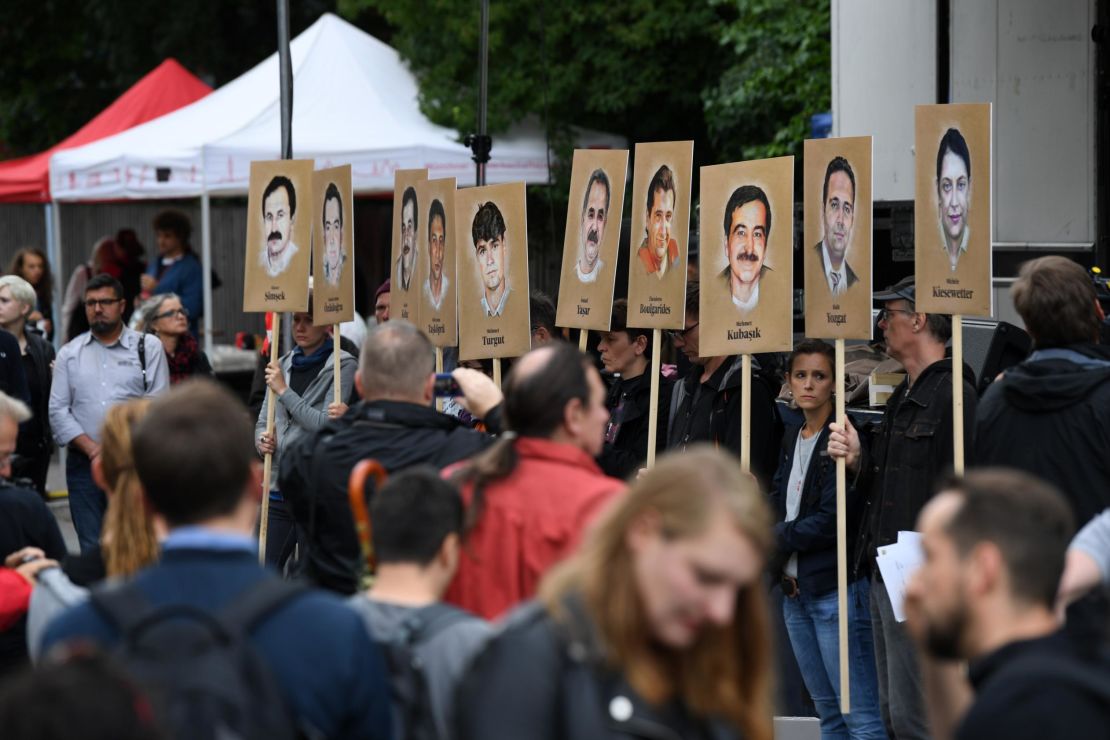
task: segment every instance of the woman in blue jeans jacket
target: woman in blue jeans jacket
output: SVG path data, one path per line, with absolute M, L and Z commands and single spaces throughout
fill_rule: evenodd
M 869 608 L 869 583 L 865 574 L 848 573 L 848 631 L 851 713 L 840 712 L 836 524 L 836 485 L 835 462 L 827 453 L 828 423 L 833 421 L 834 349 L 823 341 L 806 340 L 796 346 L 787 361 L 788 380 L 794 398 L 805 419 L 802 426 L 786 430 L 771 496 L 777 515 L 777 551 L 771 573 L 780 578 L 784 594 L 783 607 L 785 623 L 802 676 L 820 716 L 822 740 L 846 738 L 886 738 L 879 705 Z M 849 490 L 849 553 L 855 532 L 854 492 Z

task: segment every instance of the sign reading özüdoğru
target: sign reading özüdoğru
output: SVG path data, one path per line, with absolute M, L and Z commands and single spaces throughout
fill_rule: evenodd
M 248 312 L 273 312 L 306 311 L 308 302 L 308 279 L 311 251 L 311 220 L 314 210 L 312 187 L 313 160 L 277 160 L 251 162 L 248 199 L 243 311 Z
M 458 278 L 456 271 L 456 259 L 455 202 L 456 182 L 454 178 L 419 181 L 415 186 L 418 202 L 422 204 L 421 226 L 416 236 L 422 250 L 427 257 L 416 273 L 420 283 L 416 324 L 436 347 L 454 347 L 458 342 L 457 306 Z
M 556 323 L 561 327 L 608 331 L 610 324 L 617 266 L 628 159 L 628 150 L 574 150 Z
M 319 325 L 341 323 L 354 320 L 355 305 L 353 232 L 353 197 L 351 165 L 315 171 L 313 175 L 313 191 L 316 208 L 312 215 L 313 247 L 313 323 Z
M 426 169 L 397 170 L 394 174 L 395 180 L 393 210 L 393 222 L 390 271 L 391 287 L 391 316 L 408 320 L 415 323 L 416 303 L 419 287 L 419 280 L 416 276 L 421 273 L 421 261 L 427 257 L 422 255 L 417 235 L 421 229 L 424 204 L 420 203 L 416 195 L 415 183 L 427 179 L 427 168 Z
M 699 315 L 699 350 L 702 357 L 791 350 L 792 345 L 793 265 L 793 156 L 702 167 L 700 184 Z
M 807 337 L 837 339 L 871 339 L 873 326 L 872 313 L 872 137 L 853 137 L 804 141 L 804 240 L 802 244 L 805 294 L 805 332 Z
M 685 294 L 687 271 L 689 220 L 692 176 L 693 141 L 636 143 L 631 213 L 627 326 L 637 328 L 682 329 L 684 324 Z
M 457 283 L 458 289 L 460 356 L 462 360 L 521 356 L 530 349 L 531 336 L 525 186 L 523 182 L 456 190 L 455 198 L 455 220 Z
M 915 201 L 915 263 L 916 307 L 918 311 L 948 314 L 989 316 L 992 312 L 992 162 L 991 104 L 924 105 L 915 107 L 916 196 Z

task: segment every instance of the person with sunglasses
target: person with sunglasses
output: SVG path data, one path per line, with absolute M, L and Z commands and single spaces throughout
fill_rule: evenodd
M 99 274 L 90 279 L 84 291 L 84 310 L 90 328 L 63 346 L 56 357 L 49 401 L 49 418 L 54 437 L 59 446 L 67 446 L 66 475 L 70 510 L 82 552 L 98 547 L 102 522 L 107 506 L 106 494 L 94 483 L 91 464 L 100 454 L 100 429 L 110 407 L 129 399 L 162 394 L 169 386 L 168 362 L 162 346 L 155 337 L 138 333 L 124 325 L 123 316 L 126 301 L 121 283 L 109 274 Z
M 141 317 L 138 324 L 139 331 L 156 335 L 162 343 L 167 357 L 171 386 L 194 376 L 214 376 L 213 370 L 207 356 L 200 348 L 197 340 L 190 331 L 189 312 L 183 305 L 180 297 L 173 293 L 163 293 L 150 297 L 140 308 Z

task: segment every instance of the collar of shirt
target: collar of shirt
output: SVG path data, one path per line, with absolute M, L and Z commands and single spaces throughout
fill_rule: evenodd
M 970 226 L 965 226 L 957 254 L 957 261 L 967 251 L 970 232 Z M 940 246 L 945 255 L 949 260 L 951 269 L 954 271 L 957 266 L 951 262 L 952 258 L 948 251 L 945 230 L 944 232 L 943 222 L 940 226 L 941 234 Z
M 847 287 L 846 260 L 842 260 L 840 269 L 834 270 L 831 265 L 831 261 L 826 241 L 822 239 L 822 257 L 827 281 L 831 290 L 842 290 Z M 836 287 L 832 284 L 831 275 L 833 274 L 839 275 L 839 281 Z
M 162 550 L 183 549 L 197 549 L 221 551 L 238 551 L 257 552 L 258 544 L 253 537 L 194 525 L 180 527 L 171 531 L 162 543 Z
M 110 344 L 100 343 L 106 348 L 110 348 L 118 344 L 124 348 L 129 350 L 137 347 L 137 338 L 142 335 L 123 324 L 121 332 L 115 341 Z M 90 330 L 85 335 L 85 339 L 82 346 L 86 346 L 99 341 Z
M 749 311 L 753 309 L 757 306 L 759 299 L 759 281 L 757 281 L 750 298 L 746 301 L 742 301 L 732 294 L 732 303 L 738 308 L 745 311 Z
M 580 262 L 576 261 L 575 264 L 575 270 L 579 280 L 584 283 L 591 283 L 595 282 L 603 265 L 602 260 L 598 259 L 593 270 L 589 273 L 583 273 L 581 270 Z
M 488 301 L 484 295 L 481 301 L 482 305 L 486 312 L 487 316 L 501 316 L 503 312 L 510 290 L 507 286 L 495 309 L 491 310 Z
M 171 266 L 182 259 L 186 255 L 183 253 L 175 257 L 162 257 L 161 262 L 162 266 L 167 267 Z

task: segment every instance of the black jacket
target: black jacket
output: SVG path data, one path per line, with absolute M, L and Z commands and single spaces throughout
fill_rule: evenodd
M 790 426 L 784 435 L 779 464 L 771 489 L 771 502 L 777 518 L 776 530 L 777 550 L 771 562 L 771 573 L 777 578 L 791 555 L 798 553 L 797 578 L 800 590 L 813 595 L 821 595 L 837 588 L 836 526 L 837 516 L 835 460 L 827 454 L 829 430 L 827 423 L 818 436 L 804 479 L 798 515 L 790 522 L 785 521 L 788 484 L 796 450 L 796 442 L 802 427 Z M 849 485 L 845 493 L 848 507 L 847 528 L 847 553 L 853 552 L 858 526 L 858 503 L 855 487 Z M 861 576 L 858 563 L 849 573 L 849 582 Z
M 0 391 L 25 403 L 30 404 L 30 397 L 25 373 L 22 362 L 22 353 L 17 339 L 9 332 L 0 329 Z
M 348 480 L 355 465 L 363 459 L 376 459 L 389 472 L 417 465 L 429 465 L 438 469 L 472 456 L 492 442 L 492 437 L 464 426 L 454 418 L 417 404 L 391 401 L 373 401 L 356 404 L 343 417 L 329 421 L 318 430 L 304 434 L 283 452 L 278 485 L 294 518 L 306 553 L 300 557 L 302 572 L 322 587 L 345 594 L 357 591 L 362 558 L 348 501 Z M 487 416 L 486 423 L 491 430 L 499 430 L 500 406 Z
M 874 557 L 876 548 L 896 542 L 898 530 L 914 530 L 917 517 L 927 501 L 934 495 L 936 486 L 951 470 L 953 460 L 952 373 L 951 359 L 945 358 L 925 367 L 911 388 L 904 379 L 888 400 L 882 422 L 869 448 L 865 444 L 855 484 L 861 492 L 866 492 L 866 508 L 855 557 L 857 566 Z M 965 364 L 963 382 L 965 467 L 970 467 L 974 460 L 974 421 L 977 404 L 974 375 Z
M 1036 352 L 1024 362 L 1006 371 L 1004 377 L 989 387 L 980 403 L 976 419 L 976 460 L 979 464 L 1009 466 L 1030 472 L 1058 486 L 1071 505 L 1079 527 L 1110 505 L 1110 347 L 1095 345 L 1077 345 L 1068 348 Z
M 737 356 L 725 361 L 701 388 L 702 397 L 695 404 L 701 373 L 701 366 L 694 366 L 686 378 L 675 384 L 672 395 L 668 429 L 667 450 L 684 449 L 689 443 L 708 442 L 739 456 L 742 424 L 741 414 L 742 358 Z M 751 410 L 751 437 L 750 450 L 752 471 L 764 486 L 768 485 L 776 469 L 778 451 L 782 434 L 782 425 L 770 386 L 753 361 L 750 398 Z
M 567 602 L 567 619 L 556 622 L 540 604 L 532 601 L 512 613 L 460 683 L 456 703 L 456 740 L 615 740 L 637 738 L 648 740 L 733 740 L 740 736 L 719 722 L 695 718 L 685 707 L 673 704 L 667 708 L 650 705 L 638 696 L 623 677 L 605 666 L 604 652 L 593 624 L 576 601 Z
M 42 435 L 41 440 L 34 440 L 38 445 L 38 452 L 48 454 L 53 450 L 54 444 L 49 422 L 49 400 L 53 375 L 51 365 L 55 358 L 55 351 L 53 346 L 38 334 L 30 331 L 25 331 L 27 346 L 27 353 L 31 358 L 38 379 L 41 386 L 41 397 L 31 410 L 38 422 Z
M 1010 643 L 970 664 L 968 674 L 976 694 L 976 699 L 958 726 L 956 740 L 1093 740 L 1110 738 L 1110 663 L 1103 657 L 1084 655 L 1061 632 L 1046 637 Z
M 615 440 L 611 443 L 607 442 L 598 460 L 599 465 L 606 474 L 612 477 L 626 479 L 644 466 L 647 454 L 650 401 L 650 370 L 637 377 L 627 380 L 617 379 L 609 389 L 606 405 L 610 412 L 609 432 L 615 429 Z M 658 410 L 656 441 L 656 453 L 661 453 L 665 447 L 668 416 L 674 380 L 660 376 L 657 405 Z

